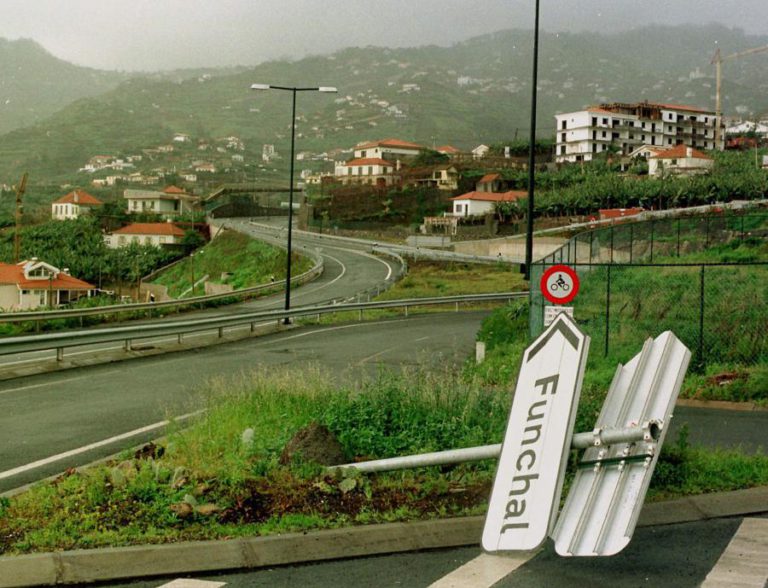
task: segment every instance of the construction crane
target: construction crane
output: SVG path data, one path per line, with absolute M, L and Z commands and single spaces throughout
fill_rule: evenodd
M 715 147 L 718 148 L 721 138 L 721 118 L 722 114 L 721 107 L 721 67 L 723 62 L 728 61 L 745 56 L 768 51 L 768 45 L 758 47 L 735 53 L 722 57 L 719 47 L 716 51 L 711 61 L 715 66 L 716 70 L 716 110 Z
M 22 206 L 22 197 L 26 190 L 26 186 L 28 177 L 28 173 L 25 172 L 19 184 L 16 188 L 16 199 L 15 222 L 14 247 L 14 259 L 15 263 L 19 263 L 20 251 L 20 235 Z

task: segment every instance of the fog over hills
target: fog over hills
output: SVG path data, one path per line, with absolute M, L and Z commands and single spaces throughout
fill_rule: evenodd
M 449 47 L 432 46 L 395 49 L 377 47 L 349 48 L 332 54 L 291 61 L 271 61 L 252 68 L 186 71 L 145 76 L 110 73 L 79 67 L 57 60 L 31 41 L 0 42 L 0 131 L 16 130 L 0 136 L 0 183 L 8 182 L 22 170 L 35 170 L 37 176 L 66 177 L 95 153 L 125 153 L 169 142 L 174 133 L 188 133 L 195 141 L 234 134 L 246 141 L 246 158 L 260 158 L 262 143 L 272 143 L 285 150 L 290 119 L 289 96 L 280 92 L 255 93 L 248 89 L 253 82 L 287 85 L 333 85 L 339 87 L 339 95 L 304 93 L 298 103 L 298 130 L 301 149 L 322 151 L 350 146 L 361 140 L 396 137 L 429 145 L 450 143 L 462 148 L 528 135 L 532 31 L 511 30 L 476 37 Z M 710 64 L 715 40 L 724 54 L 768 44 L 768 37 L 751 35 L 717 25 L 667 27 L 653 26 L 607 36 L 590 33 L 542 33 L 540 44 L 538 130 L 540 137 L 554 134 L 553 115 L 602 102 L 644 100 L 694 105 L 714 109 L 714 71 Z M 768 114 L 768 52 L 727 62 L 723 69 L 724 114 Z

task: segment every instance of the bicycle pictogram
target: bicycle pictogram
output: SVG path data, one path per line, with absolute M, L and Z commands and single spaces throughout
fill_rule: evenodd
M 570 291 L 570 285 L 563 279 L 562 274 L 558 274 L 557 280 L 550 285 L 550 289 L 553 291 L 560 289 L 564 292 Z

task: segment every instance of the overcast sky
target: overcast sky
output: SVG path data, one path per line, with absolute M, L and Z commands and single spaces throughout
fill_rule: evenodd
M 0 36 L 9 39 L 32 38 L 60 59 L 100 69 L 155 70 L 202 66 L 251 65 L 270 59 L 329 53 L 343 47 L 373 45 L 396 47 L 430 44 L 448 45 L 473 36 L 502 29 L 533 27 L 533 0 L 0 0 Z M 768 0 L 541 0 L 541 26 L 546 31 L 583 30 L 614 32 L 651 23 L 682 24 L 719 23 L 755 34 L 768 34 Z

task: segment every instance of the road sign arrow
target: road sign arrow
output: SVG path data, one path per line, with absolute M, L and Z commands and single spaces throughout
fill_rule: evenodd
M 551 328 L 546 331 L 543 337 L 539 338 L 529 350 L 526 361 L 526 363 L 532 360 L 546 345 L 553 337 L 559 333 L 563 335 L 567 342 L 571 345 L 573 349 L 577 349 L 582 335 L 575 326 L 575 324 L 569 321 L 556 319 L 552 324 Z M 566 316 L 564 313 L 562 316 Z

